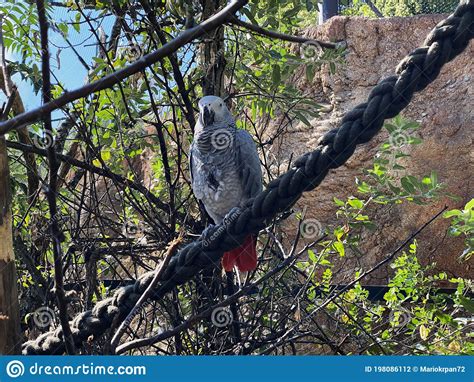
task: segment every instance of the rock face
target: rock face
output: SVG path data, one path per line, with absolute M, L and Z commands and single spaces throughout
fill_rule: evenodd
M 406 163 L 409 173 L 415 176 L 429 175 L 432 170 L 437 172 L 439 181 L 447 185 L 447 191 L 460 197 L 459 201 L 444 199 L 429 206 L 418 206 L 406 203 L 391 207 L 372 207 L 366 212 L 377 225 L 377 230 L 362 238 L 362 254 L 344 260 L 340 281 L 353 276 L 357 267 L 368 269 L 389 254 L 445 205 L 454 208 L 462 207 L 473 195 L 474 168 L 472 147 L 474 120 L 473 54 L 474 46 L 472 42 L 465 52 L 446 65 L 435 82 L 416 96 L 402 114 L 407 119 L 417 121 L 421 124 L 418 134 L 423 141 L 420 145 L 406 147 L 411 156 Z M 318 139 L 325 131 L 337 126 L 340 117 L 354 106 L 365 101 L 372 87 L 382 79 L 393 74 L 398 63 L 403 57 L 415 48 L 422 45 L 427 34 L 445 15 L 430 15 L 405 18 L 372 19 L 349 17 L 335 17 L 323 25 L 306 31 L 307 36 L 334 41 L 345 40 L 348 46 L 344 64 L 339 66 L 335 75 L 330 74 L 328 68 L 321 68 L 311 83 L 306 82 L 303 69 L 294 76 L 296 85 L 305 93 L 313 96 L 315 101 L 331 105 L 328 112 L 311 122 L 312 127 L 301 124 L 279 138 L 273 145 L 271 150 L 281 164 L 281 169 L 286 168 L 292 153 L 293 158 L 316 147 Z M 335 209 L 333 197 L 344 199 L 351 195 L 358 195 L 354 178 L 362 176 L 362 169 L 371 167 L 372 160 L 380 144 L 387 139 L 387 132 L 381 132 L 374 140 L 359 148 L 347 164 L 332 172 L 316 190 L 306 194 L 297 204 L 297 208 L 306 209 L 306 217 L 316 219 L 325 227 L 334 223 Z M 458 258 L 464 247 L 462 239 L 454 239 L 446 234 L 449 223 L 446 219 L 439 218 L 417 237 L 419 244 L 418 257 L 423 265 L 436 263 L 436 269 L 448 272 L 448 277 L 459 276 L 474 278 L 473 261 L 459 263 Z M 366 283 L 377 284 L 386 282 L 390 269 L 385 267 L 374 274 Z M 284 232 L 294 232 L 296 223 L 289 218 Z

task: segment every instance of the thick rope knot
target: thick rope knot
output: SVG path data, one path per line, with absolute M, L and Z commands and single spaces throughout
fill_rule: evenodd
M 423 47 L 416 49 L 400 62 L 396 71 L 397 75 L 386 78 L 373 88 L 366 102 L 359 105 L 344 116 L 339 127 L 328 132 L 323 136 L 315 150 L 298 158 L 291 169 L 270 183 L 267 188 L 241 209 L 226 217 L 225 222 L 212 228 L 197 240 L 186 245 L 169 262 L 152 297 L 158 299 L 177 286 L 191 279 L 201 270 L 213 264 L 218 263 L 224 252 L 238 246 L 248 234 L 256 233 L 265 226 L 268 221 L 294 204 L 305 191 L 311 190 L 319 185 L 331 169 L 335 169 L 345 163 L 359 145 L 367 142 L 380 131 L 385 119 L 395 116 L 408 105 L 415 92 L 422 90 L 437 77 L 443 65 L 462 52 L 474 35 L 474 0 L 463 0 L 452 15 L 438 24 L 427 37 Z M 118 289 L 113 296 L 100 302 L 90 311 L 79 314 L 71 323 L 75 343 L 78 348 L 91 336 L 99 336 L 109 329 L 115 319 L 124 319 L 151 281 L 152 273 L 141 276 L 133 285 Z M 26 342 L 23 346 L 23 354 L 59 354 L 65 351 L 61 328 L 43 334 L 33 341 Z

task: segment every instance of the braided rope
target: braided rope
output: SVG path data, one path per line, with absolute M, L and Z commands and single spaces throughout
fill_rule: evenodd
M 384 120 L 395 116 L 408 105 L 414 93 L 422 90 L 436 78 L 444 65 L 462 52 L 474 36 L 474 0 L 462 0 L 454 13 L 437 25 L 426 38 L 424 46 L 416 49 L 401 61 L 396 70 L 397 75 L 386 78 L 373 88 L 366 103 L 362 103 L 346 114 L 342 120 L 340 127 L 327 132 L 322 138 L 317 148 L 297 159 L 292 169 L 270 183 L 266 189 L 239 211 L 235 211 L 221 224 L 210 228 L 197 240 L 187 245 L 173 257 L 164 272 L 153 298 L 158 299 L 175 287 L 189 280 L 201 270 L 214 263 L 219 261 L 225 251 L 232 249 L 250 233 L 256 233 L 265 226 L 265 222 L 286 210 L 297 201 L 303 192 L 311 190 L 318 186 L 330 170 L 341 166 L 354 153 L 356 146 L 369 141 L 382 127 Z M 71 327 L 75 343 L 79 347 L 92 336 L 100 336 L 109 328 L 115 320 L 123 320 L 152 280 L 153 271 L 143 275 L 132 285 L 118 289 L 113 296 L 98 303 L 92 310 L 81 313 L 72 320 Z M 23 346 L 23 353 L 27 355 L 40 354 L 60 354 L 64 352 L 62 328 L 42 334 L 35 340 L 26 342 Z

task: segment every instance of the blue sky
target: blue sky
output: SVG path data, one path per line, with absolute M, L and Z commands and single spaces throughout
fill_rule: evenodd
M 50 41 L 51 67 L 53 73 L 52 82 L 56 83 L 55 76 L 64 85 L 66 89 L 71 90 L 84 85 L 87 75 L 87 70 L 79 61 L 76 55 L 68 45 L 60 33 L 50 29 L 49 36 Z M 82 23 L 78 32 L 70 25 L 68 39 L 85 61 L 90 65 L 93 57 L 97 55 L 96 40 L 90 29 L 88 24 Z M 20 75 L 16 74 L 13 78 L 18 87 L 27 111 L 41 105 L 41 93 L 35 94 L 31 85 L 27 81 L 22 81 Z M 70 13 L 67 8 L 55 7 L 50 15 L 53 20 L 57 22 L 70 22 L 74 21 Z M 100 25 L 108 36 L 109 34 L 115 17 L 110 16 L 99 20 L 103 23 L 101 25 L 94 21 L 92 23 L 97 29 Z M 18 59 L 9 52 L 7 52 L 7 59 L 12 61 Z M 53 113 L 53 118 L 57 118 L 61 116 L 60 112 Z M 3 102 L 5 98 L 2 92 L 0 96 L 0 102 Z M 84 13 L 94 15 L 91 11 L 86 10 Z

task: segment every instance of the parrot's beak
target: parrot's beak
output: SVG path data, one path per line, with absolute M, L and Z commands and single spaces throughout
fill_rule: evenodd
M 204 126 L 208 126 L 213 124 L 214 122 L 214 115 L 215 117 L 214 111 L 210 110 L 208 107 L 204 107 L 204 109 L 202 117 Z

